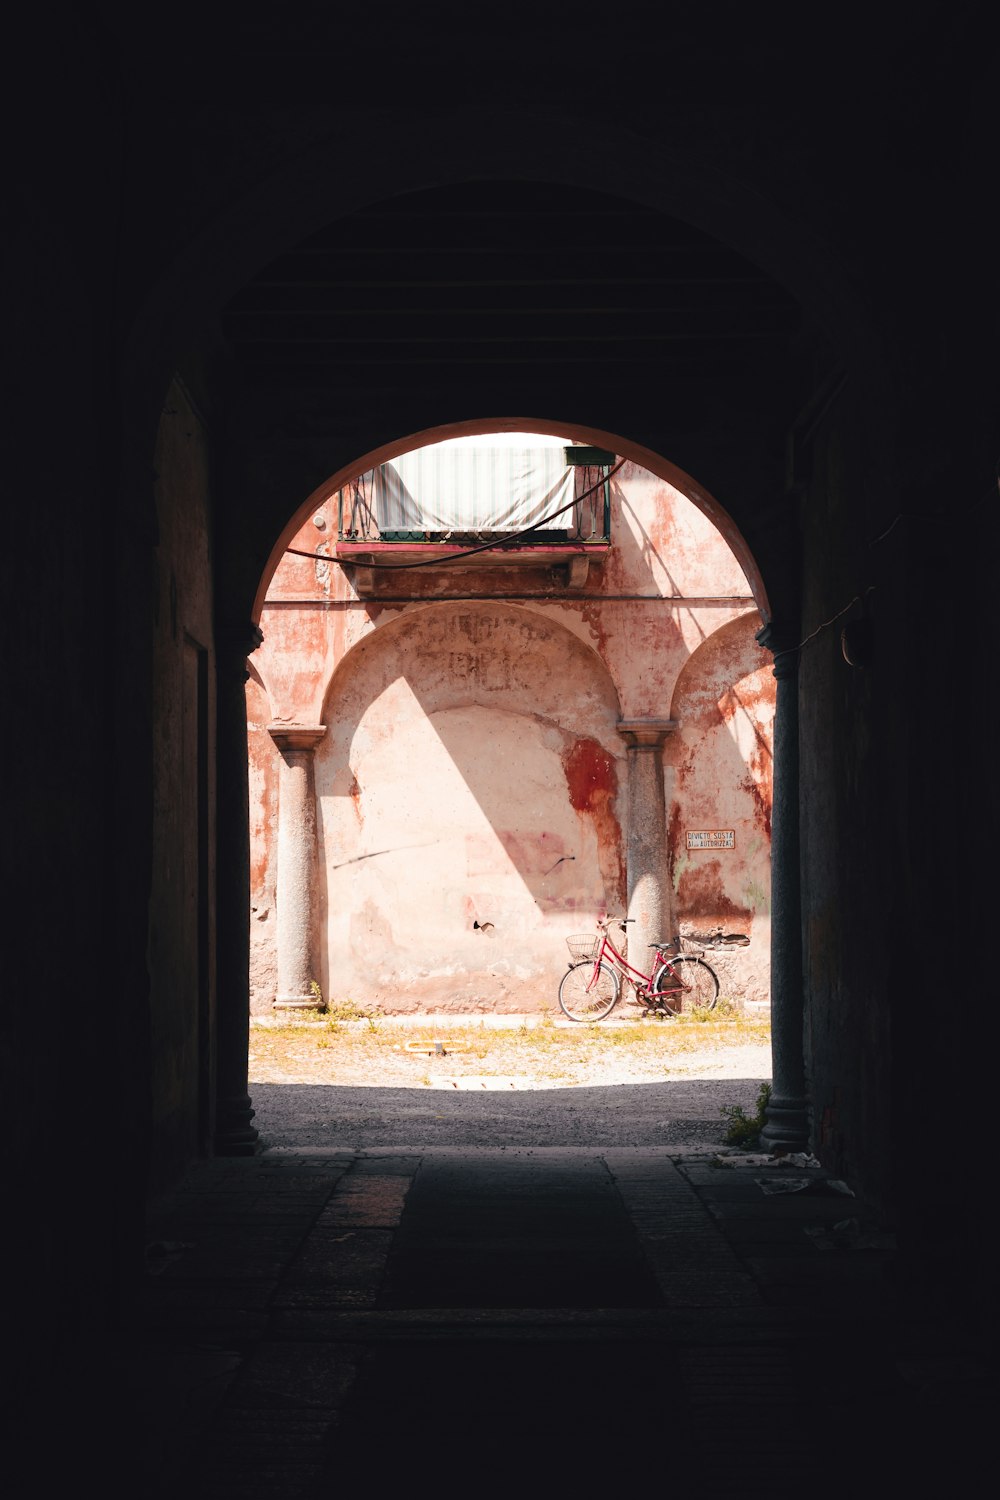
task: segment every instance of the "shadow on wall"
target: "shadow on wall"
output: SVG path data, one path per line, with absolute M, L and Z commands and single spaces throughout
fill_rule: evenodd
M 626 906 L 622 824 L 626 815 L 627 771 L 616 692 L 599 657 L 561 627 L 525 610 L 483 603 L 426 609 L 372 635 L 352 652 L 334 681 L 338 715 L 317 755 L 327 972 L 355 998 L 395 1008 L 534 1009 L 549 1002 L 565 964 L 564 936 L 591 930 L 597 913 Z M 759 715 L 767 708 L 769 673 L 744 673 L 755 620 L 735 621 L 702 649 L 684 672 L 679 698 L 684 714 L 667 769 L 679 918 L 692 924 L 735 925 L 745 931 L 766 904 L 769 885 L 769 755 Z M 740 830 L 738 849 L 720 855 L 684 850 L 685 829 L 724 826 Z M 766 999 L 766 932 L 750 954 L 739 955 L 734 976 L 754 999 Z
M 563 966 L 563 934 L 591 927 L 598 911 L 624 904 L 617 693 L 599 657 L 559 625 L 536 613 L 496 603 L 431 606 L 381 629 L 354 650 L 337 673 L 331 696 L 338 710 L 317 760 L 321 856 L 327 887 L 322 926 L 328 937 L 331 972 L 389 1009 L 385 985 L 404 984 L 408 1009 L 439 1001 L 445 978 L 449 1002 L 484 1008 L 535 1009 L 553 990 Z
M 770 723 L 774 684 L 752 632 L 760 622 L 736 557 L 706 515 L 666 482 L 630 462 L 611 489 L 614 545 L 583 592 L 552 593 L 551 584 L 513 601 L 489 596 L 524 584 L 480 565 L 461 576 L 468 600 L 432 599 L 433 577 L 406 573 L 402 600 L 361 599 L 342 570 L 312 556 L 292 554 L 273 579 L 261 666 L 268 682 L 248 686 L 251 750 L 253 1008 L 268 1010 L 274 986 L 278 786 L 268 722 L 326 725 L 313 759 L 317 805 L 317 979 L 327 1000 L 350 999 L 384 1009 L 535 1010 L 550 1005 L 566 962 L 565 936 L 592 931 L 597 915 L 625 910 L 630 758 L 618 723 L 681 721 L 664 743 L 664 876 L 672 858 L 677 916 L 694 925 L 748 928 L 766 905 L 769 888 Z M 732 849 L 688 851 L 690 830 L 731 830 Z M 769 946 L 760 932 L 750 967 Z

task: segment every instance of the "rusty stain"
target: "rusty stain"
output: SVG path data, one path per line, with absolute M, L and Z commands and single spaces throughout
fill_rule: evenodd
M 572 749 L 562 758 L 572 805 L 577 812 L 593 810 L 599 799 L 617 795 L 617 775 L 613 759 L 597 742 L 588 737 L 575 740 Z
M 626 886 L 625 872 L 620 825 L 613 808 L 618 788 L 617 771 L 613 757 L 591 738 L 584 737 L 576 740 L 562 758 L 571 804 L 577 813 L 591 817 L 597 839 L 599 862 L 609 901 L 622 901 Z
M 683 841 L 681 837 L 681 807 L 674 802 L 668 820 L 668 832 L 667 839 L 669 851 L 680 851 L 683 847 Z
M 675 784 L 677 793 L 680 794 L 686 790 L 687 784 L 692 777 L 694 772 L 694 765 L 690 759 L 686 759 L 676 767 L 676 775 Z
M 762 786 L 753 775 L 749 775 L 741 781 L 740 785 L 747 793 L 753 802 L 755 811 L 754 816 L 755 825 L 760 829 L 769 844 L 771 833 L 771 807 L 770 796 L 765 796 Z
M 657 486 L 648 524 L 649 541 L 652 551 L 662 559 L 666 559 L 670 553 L 674 535 L 673 507 L 671 503 L 672 497 L 666 486 Z
M 255 852 L 254 856 L 251 862 L 250 877 L 250 887 L 252 891 L 256 892 L 264 889 L 269 869 L 268 849 L 263 839 L 259 839 L 259 852 Z
M 581 606 L 580 615 L 596 643 L 596 649 L 602 660 L 607 664 L 609 659 L 608 652 L 608 640 L 604 622 L 606 611 L 599 602 L 594 603 L 586 602 Z
M 355 775 L 351 773 L 350 783 L 347 789 L 347 794 L 350 800 L 359 825 L 363 824 L 364 818 L 362 803 L 362 788 Z
M 663 751 L 669 814 L 668 856 L 681 919 L 696 925 L 741 925 L 743 916 L 768 909 L 751 894 L 767 887 L 772 770 L 769 738 L 776 689 L 767 654 L 756 646 L 735 562 L 711 527 L 672 486 L 630 462 L 618 474 L 612 492 L 615 546 L 581 593 L 567 591 L 563 570 L 480 567 L 374 573 L 371 596 L 358 596 L 348 571 L 291 555 L 282 560 L 268 593 L 258 665 L 268 687 L 247 700 L 250 735 L 253 900 L 259 912 L 275 910 L 274 846 L 279 813 L 274 745 L 263 729 L 269 722 L 326 722 L 333 731 L 315 760 L 323 852 L 351 865 L 349 906 L 318 921 L 323 958 L 332 970 L 359 947 L 376 976 L 364 981 L 377 992 L 397 982 L 406 955 L 406 1009 L 436 1002 L 441 982 L 435 970 L 442 925 L 482 939 L 489 917 L 506 937 L 538 913 L 578 913 L 587 925 L 600 886 L 610 909 L 621 909 L 625 892 L 625 758 L 612 733 L 617 718 L 670 716 L 680 723 Z M 445 805 L 464 773 L 463 797 L 479 795 L 487 826 L 456 811 L 440 855 L 421 855 L 410 863 L 436 903 L 424 947 L 412 930 L 411 888 L 395 884 L 397 865 L 360 854 L 363 817 L 377 851 L 430 836 L 424 809 L 409 798 L 381 798 L 384 775 L 404 784 L 421 773 L 425 751 Z M 485 960 L 458 956 L 454 994 L 483 1010 L 514 1004 L 523 981 L 492 972 L 488 994 L 480 987 Z M 712 864 L 685 849 L 686 828 L 737 827 L 736 851 Z M 316 554 L 338 529 L 335 498 L 304 514 L 297 544 Z M 488 770 L 497 740 L 514 746 L 502 800 L 494 794 Z M 524 717 L 523 745 L 494 733 L 482 710 Z M 274 939 L 262 919 L 255 983 L 267 990 Z M 427 727 L 458 752 L 452 768 L 434 759 Z M 699 596 L 733 596 L 725 615 L 699 608 Z M 543 934 L 556 920 L 532 936 L 543 969 L 553 945 Z M 683 595 L 684 605 L 630 603 L 654 597 L 650 591 Z M 524 799 L 518 802 L 517 776 L 523 768 Z M 750 955 L 766 968 L 763 946 Z
M 724 894 L 722 868 L 718 859 L 697 863 L 689 862 L 680 877 L 677 893 L 678 914 L 685 920 L 698 919 L 734 919 L 748 922 L 753 916 L 752 910 L 744 905 L 736 903 Z

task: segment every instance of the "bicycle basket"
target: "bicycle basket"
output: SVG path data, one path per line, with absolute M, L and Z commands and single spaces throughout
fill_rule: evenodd
M 577 961 L 596 958 L 601 944 L 601 934 L 594 936 L 589 934 L 570 936 L 565 939 L 573 960 Z

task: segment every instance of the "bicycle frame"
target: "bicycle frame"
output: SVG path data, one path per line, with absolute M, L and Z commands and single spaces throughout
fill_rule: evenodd
M 598 973 L 600 964 L 610 952 L 610 961 L 625 981 L 631 985 L 639 998 L 652 998 L 656 992 L 661 995 L 688 988 L 672 969 L 670 957 L 659 945 L 656 949 L 656 961 L 649 975 L 629 963 L 617 949 L 612 941 L 608 932 L 602 927 L 602 942 L 594 961 L 594 979 Z M 662 964 L 670 969 L 676 983 L 670 989 L 654 992 L 652 987 L 656 975 Z
M 609 917 L 597 922 L 600 939 L 574 938 L 566 940 L 575 961 L 571 963 L 559 983 L 559 1005 L 572 1022 L 604 1019 L 620 999 L 623 981 L 641 1006 L 658 1017 L 683 1015 L 687 1010 L 711 1010 L 720 994 L 718 977 L 700 954 L 680 952 L 680 938 L 650 946 L 656 957 L 649 973 L 629 962 L 609 934 L 616 921 L 625 932 L 629 917 Z
M 609 952 L 610 960 L 626 983 L 631 985 L 636 992 L 647 996 L 652 986 L 652 976 L 657 970 L 660 963 L 654 963 L 651 974 L 645 974 L 625 959 L 612 942 L 609 933 L 603 933 L 601 944 L 594 962 L 594 971 L 597 975 L 597 967 Z M 657 960 L 663 959 L 663 955 L 657 949 Z M 642 987 L 638 982 L 642 980 Z

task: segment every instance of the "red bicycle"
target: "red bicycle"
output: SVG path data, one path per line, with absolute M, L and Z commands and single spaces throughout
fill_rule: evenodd
M 680 1016 L 686 1012 L 711 1010 L 716 1004 L 720 987 L 717 975 L 700 954 L 679 952 L 681 938 L 650 945 L 656 956 L 650 975 L 628 963 L 610 939 L 609 929 L 617 923 L 623 932 L 632 918 L 611 917 L 597 923 L 598 936 L 573 936 L 565 939 L 574 960 L 561 980 L 558 993 L 560 1008 L 571 1021 L 596 1022 L 606 1017 L 618 1002 L 624 985 L 632 988 L 635 1000 L 659 1018 Z

